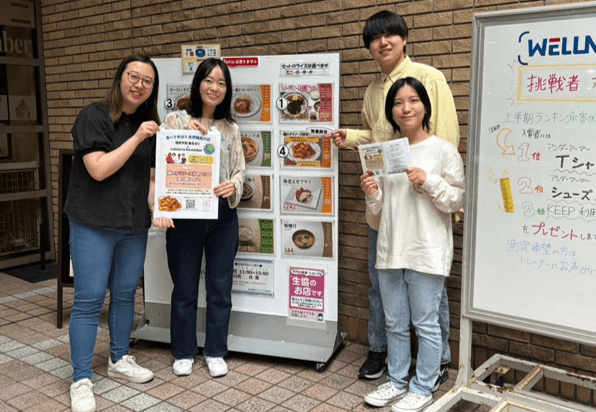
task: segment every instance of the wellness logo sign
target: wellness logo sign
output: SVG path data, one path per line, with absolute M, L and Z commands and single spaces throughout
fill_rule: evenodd
M 525 31 L 518 37 L 518 42 L 524 46 L 527 53 L 518 55 L 518 60 L 521 65 L 528 65 L 531 59 L 538 59 L 542 57 L 548 57 L 582 55 L 586 55 L 590 54 L 596 56 L 596 41 L 591 35 L 585 35 L 558 37 L 533 38 L 530 31 Z

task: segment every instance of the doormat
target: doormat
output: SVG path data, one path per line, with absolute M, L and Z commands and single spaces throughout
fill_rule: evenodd
M 35 263 L 8 269 L 0 269 L 1 272 L 31 283 L 36 283 L 57 278 L 56 261 L 49 261 L 45 263 L 45 269 L 41 271 L 41 263 Z

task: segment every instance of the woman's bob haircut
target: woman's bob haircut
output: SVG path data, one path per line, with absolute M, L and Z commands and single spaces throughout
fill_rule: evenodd
M 385 103 L 385 115 L 387 119 L 392 126 L 395 132 L 400 132 L 400 129 L 393 117 L 393 109 L 396 96 L 399 90 L 406 85 L 411 87 L 415 90 L 424 106 L 425 112 L 422 123 L 423 127 L 427 132 L 430 130 L 431 104 L 426 88 L 419 80 L 413 77 L 406 77 L 398 80 L 392 85 L 388 92 Z

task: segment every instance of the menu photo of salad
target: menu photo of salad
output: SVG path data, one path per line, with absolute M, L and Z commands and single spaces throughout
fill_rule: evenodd
M 238 209 L 255 210 L 272 211 L 272 202 L 271 196 L 272 192 L 271 183 L 271 176 L 267 175 L 254 175 L 246 174 L 240 203 L 238 205 Z
M 232 105 L 231 110 L 232 116 L 238 123 L 247 122 L 260 122 L 271 123 L 271 85 L 240 85 L 232 87 Z
M 289 257 L 333 258 L 333 222 L 328 222 L 297 220 L 282 220 L 282 256 Z
M 265 167 L 270 168 L 272 167 L 271 154 L 271 139 L 272 133 L 270 130 L 252 131 L 248 131 L 241 128 L 240 132 L 241 136 L 241 142 L 244 154 L 246 167 Z
M 280 113 L 280 121 L 293 123 L 300 122 L 333 122 L 333 83 L 312 83 L 310 84 L 280 84 L 280 94 L 277 100 L 276 105 Z
M 285 175 L 280 177 L 281 192 L 281 213 L 325 214 L 329 215 L 333 214 L 333 177 L 289 176 Z
M 283 167 L 292 168 L 332 168 L 333 147 L 331 138 L 320 135 L 316 135 L 303 132 L 283 132 L 283 144 L 286 150 L 286 156 L 283 161 Z
M 274 254 L 274 220 L 270 219 L 261 219 L 239 218 L 239 243 L 238 252 L 258 254 Z

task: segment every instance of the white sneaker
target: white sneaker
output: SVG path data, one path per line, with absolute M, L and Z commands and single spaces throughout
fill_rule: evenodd
M 70 388 L 71 410 L 73 412 L 92 412 L 96 411 L 96 403 L 92 389 L 93 385 L 91 381 L 86 378 L 73 383 Z
M 205 360 L 210 374 L 213 377 L 218 377 L 226 375 L 228 371 L 227 365 L 222 357 L 211 357 L 205 356 Z
M 433 402 L 432 395 L 423 396 L 413 392 L 408 392 L 406 396 L 396 404 L 392 406 L 392 412 L 418 412 L 423 410 Z
M 194 359 L 190 358 L 191 359 L 188 358 L 184 359 L 176 359 L 173 365 L 173 373 L 178 376 L 186 376 L 191 374 L 193 369 Z
M 381 407 L 385 406 L 389 404 L 393 401 L 400 399 L 405 396 L 407 392 L 406 388 L 398 388 L 391 382 L 386 382 L 378 387 L 376 390 L 368 394 L 364 397 L 364 401 L 368 404 L 374 406 Z
M 108 377 L 125 379 L 134 383 L 143 383 L 151 381 L 155 375 L 151 371 L 138 365 L 136 362 L 135 357 L 130 355 L 122 356 L 124 357 L 114 364 L 110 356 L 108 366 Z

